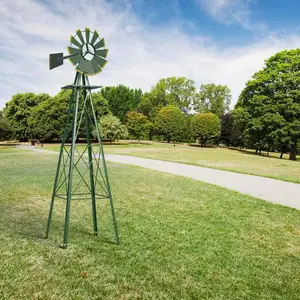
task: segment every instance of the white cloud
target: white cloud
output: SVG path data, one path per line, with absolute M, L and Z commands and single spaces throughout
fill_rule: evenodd
M 247 46 L 221 48 L 217 45 L 204 39 L 200 36 L 194 37 L 189 36 L 176 27 L 166 27 L 155 31 L 146 27 L 132 14 L 128 5 L 121 5 L 122 9 L 117 10 L 113 4 L 109 4 L 101 0 L 51 1 L 51 8 L 30 0 L 11 1 L 4 0 L 0 9 L 0 109 L 15 93 L 28 91 L 39 92 L 47 92 L 53 95 L 59 92 L 61 86 L 73 81 L 75 74 L 73 66 L 67 61 L 59 68 L 48 71 L 48 53 L 66 51 L 70 35 L 75 33 L 76 29 L 87 27 L 97 30 L 106 40 L 106 44 L 109 49 L 108 63 L 103 73 L 90 79 L 92 84 L 107 85 L 124 84 L 134 88 L 141 88 L 145 91 L 150 89 L 160 78 L 170 76 L 185 76 L 195 80 L 197 87 L 202 83 L 214 82 L 228 85 L 233 94 L 233 102 L 235 102 L 246 81 L 258 70 L 263 66 L 264 60 L 276 52 L 288 48 L 295 48 L 300 46 L 300 36 L 287 36 L 280 38 L 268 37 L 261 41 Z
M 197 0 L 201 7 L 205 12 L 216 20 L 223 23 L 227 24 L 236 23 L 240 24 L 243 28 L 250 29 L 253 27 L 257 28 L 263 26 L 258 24 L 253 24 L 250 20 L 251 11 L 249 5 L 254 0 Z

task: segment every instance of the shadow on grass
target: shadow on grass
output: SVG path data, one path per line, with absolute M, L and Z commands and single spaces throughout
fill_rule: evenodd
M 236 148 L 230 147 L 226 148 L 233 151 L 236 151 L 242 154 L 252 155 L 255 156 L 260 157 L 271 158 L 280 160 L 284 160 L 285 161 L 290 159 L 284 158 L 284 157 L 282 158 L 275 156 L 274 155 L 275 152 L 270 152 L 270 153 L 269 157 L 266 152 L 262 152 L 261 154 L 258 154 L 254 151 L 249 150 L 245 149 Z M 299 161 L 299 159 L 295 160 L 298 161 Z M 289 153 L 285 153 L 283 154 L 287 154 Z M 279 153 L 275 153 L 278 154 L 279 156 Z
M 187 145 L 191 147 L 202 148 L 218 148 L 218 146 L 214 145 L 204 145 L 204 146 L 200 144 L 195 143 L 191 143 Z
M 46 232 L 47 220 L 42 214 L 30 212 L 24 206 L 24 209 L 20 209 L 19 207 L 7 206 L 4 207 L 0 205 L 0 230 L 5 236 L 5 234 L 26 239 L 31 239 L 39 242 L 48 241 L 56 247 L 61 247 L 63 241 L 64 227 L 64 220 L 57 222 L 57 220 L 52 220 L 48 239 L 46 239 Z M 69 243 L 76 242 L 76 240 L 81 240 L 92 241 L 97 240 L 97 242 L 108 244 L 117 245 L 112 232 L 107 236 L 108 232 L 100 228 L 98 235 L 93 234 L 92 225 L 90 231 L 79 224 L 69 225 Z
M 26 210 L 22 210 L 18 207 L 10 206 L 0 206 L 0 228 L 2 233 L 14 234 L 22 236 L 28 236 L 35 239 L 44 239 L 45 235 L 46 224 L 40 215 L 32 212 L 28 213 Z

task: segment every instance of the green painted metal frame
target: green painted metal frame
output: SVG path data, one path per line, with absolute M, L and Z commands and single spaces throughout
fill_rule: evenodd
M 97 214 L 96 199 L 109 199 L 115 236 L 116 245 L 120 243 L 119 240 L 117 224 L 110 185 L 107 170 L 104 153 L 95 112 L 92 99 L 91 87 L 87 76 L 78 72 L 75 77 L 74 84 L 68 88 L 72 87 L 72 94 L 69 101 L 67 121 L 64 132 L 60 149 L 52 196 L 46 231 L 46 238 L 48 238 L 51 225 L 55 198 L 66 199 L 66 204 L 64 230 L 64 234 L 62 248 L 66 249 L 68 244 L 70 213 L 71 200 L 90 198 L 92 203 L 92 214 L 94 235 L 98 234 Z M 86 148 L 80 153 L 76 147 L 76 142 L 83 115 L 85 115 L 85 130 Z M 78 186 L 73 187 L 73 173 L 74 169 L 79 174 L 83 182 L 88 189 L 90 195 L 75 192 Z M 99 150 L 98 159 L 97 161 L 97 152 L 94 152 L 91 141 L 93 125 L 96 133 L 98 152 Z M 89 173 L 89 184 L 84 177 L 87 173 L 82 174 L 77 166 L 80 161 L 84 163 Z M 83 95 L 84 102 L 80 117 L 79 116 L 80 95 Z M 71 127 L 71 143 L 69 151 L 67 148 L 66 142 L 69 137 L 69 128 Z M 100 185 L 104 193 L 96 193 L 96 184 Z M 58 193 L 64 184 L 66 186 L 65 194 Z M 88 163 L 84 160 L 87 151 Z M 95 170 L 92 162 L 96 162 Z M 67 158 L 63 158 L 66 152 Z M 102 174 L 101 167 L 104 171 Z

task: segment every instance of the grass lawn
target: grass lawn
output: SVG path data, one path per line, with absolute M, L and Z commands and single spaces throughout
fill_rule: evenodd
M 279 159 L 280 153 L 271 153 L 269 157 L 255 155 L 253 150 L 244 151 L 240 151 L 236 149 L 218 148 L 207 148 L 193 147 L 181 144 L 175 146 L 174 148 L 172 144 L 149 142 L 145 142 L 141 144 L 109 145 L 105 145 L 105 153 L 112 153 L 129 155 L 177 162 L 236 172 L 268 177 L 293 182 L 300 183 L 300 161 L 288 161 L 288 155 L 284 155 L 284 159 Z M 59 150 L 59 145 L 45 145 L 45 149 Z
M 16 150 L 10 154 L 0 149 L 0 262 L 0 299 L 183 299 L 239 300 L 244 299 L 300 299 L 300 211 L 272 204 L 217 187 L 177 176 L 119 164 L 108 164 L 120 234 L 121 246 L 114 245 L 112 226 L 107 202 L 98 202 L 99 237 L 92 236 L 91 202 L 74 201 L 71 206 L 70 241 L 69 248 L 65 250 L 59 248 L 63 234 L 64 202 L 57 200 L 49 239 L 45 241 L 44 236 L 57 157 L 53 155 Z

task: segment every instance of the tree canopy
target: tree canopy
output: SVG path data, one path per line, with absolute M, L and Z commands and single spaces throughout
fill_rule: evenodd
M 112 113 L 116 116 L 123 122 L 125 121 L 127 112 L 128 112 L 137 108 L 142 96 L 142 92 L 141 89 L 132 89 L 126 86 L 122 85 L 116 86 L 109 86 L 101 89 L 101 93 L 104 98 L 108 101 L 109 108 Z
M 278 52 L 267 60 L 263 69 L 255 73 L 248 82 L 240 95 L 234 110 L 230 111 L 231 92 L 227 86 L 213 83 L 201 84 L 197 90 L 194 81 L 185 77 L 169 77 L 160 79 L 148 92 L 142 93 L 141 89 L 133 89 L 123 85 L 105 87 L 98 92 L 93 94 L 93 101 L 96 115 L 99 121 L 104 117 L 105 132 L 104 136 L 110 140 L 118 138 L 120 132 L 116 128 L 120 128 L 121 124 L 127 124 L 130 136 L 137 139 L 146 138 L 155 139 L 158 135 L 169 141 L 177 141 L 192 142 L 196 137 L 203 145 L 209 141 L 224 143 L 228 146 L 235 146 L 253 148 L 259 153 L 264 150 L 273 151 L 290 152 L 290 159 L 295 159 L 300 143 L 300 49 Z M 66 121 L 69 92 L 63 91 L 53 97 L 46 94 L 23 93 L 14 95 L 11 100 L 7 103 L 3 113 L 0 117 L 0 127 L 1 139 L 10 139 L 14 137 L 19 139 L 36 138 L 47 141 L 59 139 Z M 83 106 L 84 102 L 82 98 L 79 103 L 79 108 Z M 86 119 L 82 118 L 82 126 Z M 79 130 L 80 137 L 84 134 Z
M 154 126 L 156 130 L 166 138 L 168 142 L 172 140 L 174 143 L 174 147 L 176 141 L 179 141 L 182 136 L 184 130 L 185 120 L 184 115 L 179 108 L 176 107 L 172 105 L 169 105 L 164 107 L 160 110 L 156 116 L 154 123 Z
M 199 91 L 196 95 L 194 102 L 194 109 L 198 112 L 210 112 L 215 114 L 220 117 L 226 113 L 229 109 L 229 106 L 231 102 L 231 98 L 232 98 L 230 89 L 227 86 L 217 85 L 213 83 L 207 84 L 202 84 Z
M 110 140 L 111 143 L 113 140 L 124 139 L 128 137 L 128 131 L 126 125 L 123 125 L 119 119 L 119 118 L 114 116 L 110 114 L 105 116 L 100 119 L 100 127 L 99 125 L 101 138 Z
M 102 96 L 101 92 L 97 92 L 92 94 L 93 103 L 95 111 L 96 117 L 100 118 L 101 117 L 110 114 L 111 112 L 109 108 L 109 104 L 107 99 L 106 99 Z
M 6 103 L 5 110 L 4 108 L 4 113 L 6 117 L 9 121 L 15 133 L 16 138 L 20 139 L 29 138 L 28 125 L 28 119 L 30 116 L 34 107 L 38 105 L 41 102 L 48 100 L 51 97 L 47 94 L 39 94 L 37 95 L 33 93 L 19 93 L 14 95 L 10 101 Z
M 14 131 L 11 124 L 7 118 L 5 116 L 3 112 L 4 111 L 0 111 L 0 141 L 10 140 L 10 139 L 14 137 Z
M 132 136 L 140 141 L 140 139 L 147 136 L 152 126 L 152 123 L 148 120 L 146 116 L 141 113 L 139 113 L 135 111 L 132 111 L 127 113 L 127 127 L 129 132 Z
M 204 146 L 207 142 L 208 141 L 215 138 L 219 136 L 221 132 L 221 122 L 219 118 L 215 114 L 211 113 L 200 113 L 195 115 L 194 115 L 191 121 L 190 128 L 191 132 L 194 137 L 194 138 L 198 139 L 202 146 Z
M 64 128 L 66 123 L 68 106 L 68 102 L 71 95 L 71 90 L 62 90 L 54 97 L 50 97 L 39 103 L 33 108 L 27 122 L 28 128 L 27 132 L 31 138 L 39 139 L 43 141 L 52 141 L 61 138 L 63 133 Z
M 253 75 L 252 79 L 248 81 L 245 88 L 240 95 L 236 108 L 241 107 L 245 109 L 250 116 L 250 120 L 246 126 L 246 133 L 253 146 L 257 148 L 265 147 L 270 148 L 275 144 L 281 145 L 288 145 L 290 148 L 290 159 L 295 160 L 296 158 L 297 144 L 300 138 L 300 49 L 284 51 L 278 53 L 266 60 L 264 68 Z
M 162 107 L 169 105 L 173 105 L 179 108 L 182 112 L 187 113 L 190 111 L 193 102 L 193 98 L 195 93 L 195 85 L 193 80 L 183 77 L 167 77 L 169 78 L 164 78 L 158 81 L 158 83 L 152 88 L 150 92 L 144 94 L 139 105 L 140 111 L 146 115 L 154 119 L 155 116 Z

